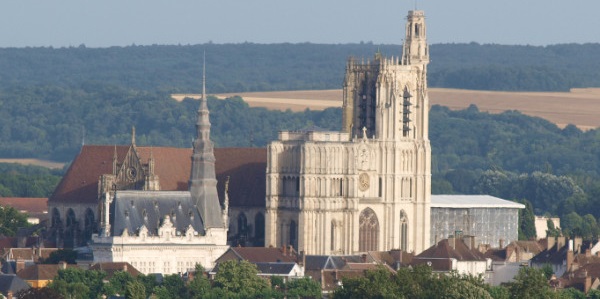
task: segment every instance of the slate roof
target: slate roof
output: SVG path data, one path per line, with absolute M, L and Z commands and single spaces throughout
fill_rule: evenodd
M 568 246 L 563 246 L 560 248 L 558 248 L 558 244 L 555 244 L 553 247 L 542 251 L 536 255 L 531 259 L 531 264 L 561 264 L 565 261 L 567 256 L 567 252 L 569 251 Z
M 144 224 L 148 230 L 148 235 L 157 235 L 160 226 L 165 215 L 169 215 L 171 221 L 178 232 L 184 234 L 190 224 L 198 233 L 204 233 L 204 226 L 201 218 L 188 191 L 117 191 L 115 198 L 111 206 L 111 214 L 120 216 L 118 217 L 110 216 L 111 222 L 112 235 L 120 236 L 126 227 L 129 234 L 135 234 Z
M 292 255 L 285 253 L 280 249 L 271 247 L 268 248 L 264 247 L 230 247 L 216 262 L 225 261 L 221 259 L 221 257 L 230 256 L 234 256 L 238 260 L 245 260 L 252 263 L 284 262 L 296 262 L 296 255 Z
M 260 273 L 265 274 L 284 275 L 288 275 L 294 268 L 296 264 L 297 263 L 291 262 L 269 262 L 265 263 L 259 262 L 260 263 L 255 263 Z
M 24 289 L 28 289 L 31 287 L 24 280 L 13 274 L 0 274 L 0 293 L 4 294 L 6 296 L 8 291 L 12 291 L 14 293 Z
M 230 175 L 230 186 L 229 190 L 230 206 L 265 206 L 265 180 L 267 153 L 265 148 L 215 148 L 214 153 L 216 160 L 215 169 L 218 182 L 218 192 L 222 203 L 225 178 Z M 50 198 L 48 202 L 67 203 L 97 203 L 98 194 L 98 179 L 103 174 L 111 174 L 113 156 L 116 148 L 119 164 L 129 151 L 129 146 L 99 145 L 85 145 L 77 155 L 61 181 Z M 187 191 L 190 177 L 192 148 L 158 147 L 137 147 L 136 149 L 142 162 L 147 163 L 151 152 L 155 160 L 155 174 L 159 176 L 161 190 L 168 191 Z
M 304 265 L 306 270 L 313 270 L 336 269 L 343 269 L 349 263 L 358 263 L 371 262 L 374 260 L 369 258 L 366 261 L 363 256 L 357 255 L 348 255 L 344 256 L 330 255 L 307 255 L 304 259 Z

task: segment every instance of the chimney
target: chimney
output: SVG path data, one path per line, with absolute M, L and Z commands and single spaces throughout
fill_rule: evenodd
M 63 270 L 67 268 L 67 263 L 65 261 L 61 261 L 60 263 L 59 261 L 59 269 L 62 269 Z
M 499 248 L 502 249 L 504 248 L 504 239 L 502 238 L 500 239 L 499 240 Z
M 591 257 L 591 248 L 587 248 L 585 251 L 585 256 L 587 257 Z
M 15 272 L 18 273 L 25 268 L 25 261 L 21 259 L 19 259 L 16 261 L 16 265 L 15 268 L 16 266 Z
M 127 263 L 124 263 L 123 266 L 123 272 L 127 272 L 128 268 L 128 267 Z
M 454 236 L 450 236 L 448 239 L 449 246 L 453 249 L 455 249 L 455 244 L 456 240 L 455 242 L 456 238 Z
M 368 262 L 367 261 L 367 256 L 366 254 L 362 254 L 361 257 L 361 261 L 364 263 Z
M 566 238 L 565 236 L 561 236 L 557 238 L 557 250 L 559 250 L 566 245 Z
M 572 269 L 574 257 L 574 255 L 573 251 L 569 250 L 568 252 L 567 250 L 566 263 L 567 271 L 571 271 Z
M 588 275 L 586 275 L 584 283 L 584 293 L 585 291 L 586 295 L 591 288 L 592 284 L 592 277 Z
M 5 298 L 9 299 L 13 299 L 13 291 L 9 290 L 8 292 L 7 290 L 7 297 Z
M 556 241 L 555 237 L 547 237 L 547 250 L 549 250 L 554 246 Z

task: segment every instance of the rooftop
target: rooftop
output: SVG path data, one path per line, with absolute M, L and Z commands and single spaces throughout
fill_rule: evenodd
M 522 204 L 488 195 L 431 195 L 431 208 L 442 208 L 506 208 L 523 209 L 526 207 Z

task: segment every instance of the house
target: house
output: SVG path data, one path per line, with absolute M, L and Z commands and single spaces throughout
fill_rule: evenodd
M 551 266 L 556 277 L 560 277 L 571 269 L 575 255 L 581 252 L 582 246 L 584 245 L 581 238 L 576 238 L 567 241 L 566 237 L 547 237 L 547 248 L 533 257 L 530 261 L 530 266 L 538 268 L 542 268 L 548 265 Z M 590 248 L 590 244 L 588 242 L 585 248 Z
M 305 275 L 320 283 L 323 293 L 327 294 L 333 292 L 337 287 L 341 286 L 343 278 L 349 278 L 364 277 L 366 271 L 374 270 L 382 266 L 391 273 L 395 273 L 394 267 L 407 260 L 400 258 L 399 250 L 393 250 L 388 252 L 369 252 L 359 255 L 348 255 L 344 256 L 328 255 L 307 255 L 304 259 Z
M 63 270 L 72 267 L 77 267 L 74 265 L 69 265 L 64 262 L 57 264 L 35 264 L 27 267 L 17 273 L 17 276 L 27 282 L 32 287 L 36 288 L 40 288 L 44 287 L 50 283 L 57 275 L 59 270 Z
M 30 224 L 38 224 L 45 221 L 49 219 L 48 212 L 48 198 L 17 197 L 0 197 L 0 205 L 4 206 L 8 206 L 12 207 L 20 212 L 28 215 L 27 220 Z
M 17 276 L 13 274 L 0 274 L 0 293 L 5 297 L 10 299 L 16 293 L 21 290 L 25 289 L 29 289 L 30 287 L 26 282 Z
M 514 241 L 504 248 L 500 249 L 488 249 L 485 253 L 485 257 L 492 260 L 492 267 L 493 271 L 490 274 L 490 280 L 488 281 L 491 285 L 496 286 L 512 281 L 514 277 L 518 274 L 520 268 L 529 264 L 530 259 L 544 250 L 545 246 L 543 242 L 533 241 Z
M 246 247 L 230 247 L 226 252 L 217 259 L 215 268 L 209 272 L 210 276 L 214 277 L 218 271 L 218 264 L 231 260 L 240 261 L 247 261 L 257 266 L 259 273 L 258 275 L 267 278 L 274 276 L 282 277 L 286 281 L 290 279 L 304 277 L 304 268 L 298 262 L 298 256 L 292 248 L 282 247 L 284 248 Z
M 413 266 L 425 264 L 431 266 L 434 272 L 446 273 L 455 271 L 461 274 L 466 274 L 475 276 L 484 275 L 484 279 L 489 282 L 489 273 L 492 269 L 492 263 L 491 259 L 485 257 L 485 255 L 476 249 L 474 237 L 470 236 L 464 236 L 456 235 L 440 241 L 435 245 L 429 248 L 413 258 L 412 263 Z
M 269 278 L 274 276 L 277 277 L 282 277 L 284 282 L 287 282 L 291 279 L 304 277 L 304 269 L 298 264 L 294 262 L 268 262 L 264 263 L 260 262 L 255 264 L 259 270 L 258 276 Z
M 51 253 L 59 249 L 56 248 L 40 248 L 33 247 L 29 248 L 7 248 L 4 257 L 5 261 L 2 268 L 3 273 L 11 274 L 15 274 L 20 271 L 26 267 L 33 265 L 49 257 Z

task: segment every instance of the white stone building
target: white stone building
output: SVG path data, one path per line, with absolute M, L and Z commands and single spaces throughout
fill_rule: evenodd
M 147 179 L 143 190 L 118 190 L 116 183 L 120 175 L 134 183 L 138 177 L 137 156 L 134 140 L 126 159 L 130 162 L 122 165 L 117 175 L 103 175 L 99 185 L 106 192 L 102 198 L 100 233 L 92 235 L 91 245 L 95 263 L 104 262 L 128 262 L 144 274 L 153 273 L 169 274 L 186 272 L 193 269 L 198 262 L 207 268 L 213 268 L 215 260 L 227 250 L 228 208 L 227 186 L 225 189 L 224 208 L 221 207 L 218 196 L 213 145 L 210 139 L 210 123 L 206 97 L 203 89 L 196 125 L 197 136 L 195 140 L 191 157 L 191 168 L 188 186 L 189 191 L 159 191 L 159 180 Z M 153 173 L 154 163 L 149 162 L 149 172 Z M 106 186 L 116 186 L 112 191 Z
M 430 211 L 430 170 L 431 150 L 428 135 L 428 120 L 429 102 L 427 94 L 427 66 L 429 59 L 424 12 L 411 10 L 408 15 L 402 57 L 384 57 L 378 52 L 372 61 L 360 62 L 354 59 L 348 61 L 344 84 L 342 132 L 328 132 L 313 128 L 302 131 L 280 132 L 279 139 L 268 145 L 266 190 L 265 246 L 289 245 L 308 254 L 349 254 L 357 252 L 397 249 L 419 253 L 429 247 Z

